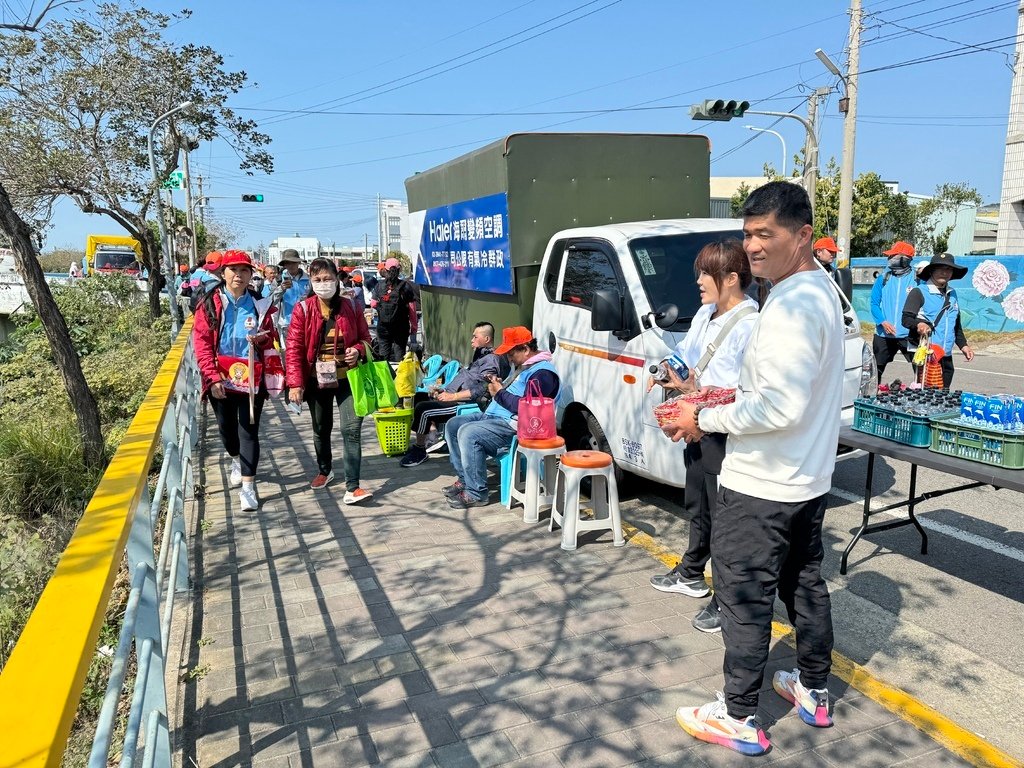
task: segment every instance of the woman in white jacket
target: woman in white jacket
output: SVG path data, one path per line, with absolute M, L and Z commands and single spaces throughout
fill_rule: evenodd
M 753 281 L 749 263 L 740 241 L 732 239 L 706 245 L 698 254 L 694 264 L 702 305 L 694 317 L 686 337 L 677 347 L 675 357 L 682 359 L 688 370 L 688 377 L 682 380 L 669 365 L 669 380 L 661 385 L 682 392 L 694 391 L 697 387 L 736 388 L 743 356 L 757 316 L 757 304 L 744 293 Z M 711 592 L 704 578 L 704 569 L 710 557 L 711 518 L 718 490 L 718 478 L 725 453 L 726 434 L 712 433 L 704 436 L 700 441 L 687 444 L 684 455 L 686 470 L 684 508 L 690 521 L 688 546 L 681 562 L 667 574 L 651 577 L 651 584 L 655 589 L 700 598 Z M 722 630 L 717 602 L 713 599 L 695 617 L 691 624 L 701 632 L 713 633 Z

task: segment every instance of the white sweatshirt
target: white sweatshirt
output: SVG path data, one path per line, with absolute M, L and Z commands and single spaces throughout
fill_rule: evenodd
M 735 404 L 702 410 L 699 415 L 699 427 L 706 432 L 722 432 L 730 435 L 719 483 L 724 487 L 753 497 L 782 502 L 805 502 L 830 491 L 840 425 L 844 367 L 843 343 L 844 333 L 841 305 L 828 275 L 817 269 L 797 273 L 774 285 L 761 311 L 744 355 Z

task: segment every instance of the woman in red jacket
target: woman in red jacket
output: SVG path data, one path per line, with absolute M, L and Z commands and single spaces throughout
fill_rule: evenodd
M 208 396 L 217 419 L 223 444 L 232 461 L 229 480 L 230 487 L 240 487 L 241 510 L 251 511 L 259 507 L 254 481 L 260 454 L 258 429 L 262 408 L 268 394 L 264 380 L 263 361 L 265 351 L 273 348 L 277 335 L 272 317 L 275 311 L 269 299 L 258 299 L 248 290 L 254 267 L 245 251 L 229 250 L 223 256 L 224 278 L 208 290 L 196 308 L 193 331 L 193 344 L 202 379 L 203 397 Z M 254 418 L 250 418 L 250 383 L 255 383 L 252 408 Z M 255 371 L 249 372 L 250 345 L 252 345 Z
M 344 498 L 345 504 L 356 504 L 369 498 L 372 494 L 359 486 L 361 458 L 360 432 L 362 419 L 356 416 L 347 373 L 366 354 L 364 344 L 370 344 L 370 334 L 364 317 L 342 292 L 336 266 L 329 259 L 317 258 L 310 263 L 308 270 L 312 294 L 295 306 L 288 331 L 286 345 L 286 374 L 290 400 L 294 403 L 308 402 L 311 414 L 318 473 L 311 482 L 312 489 L 324 488 L 333 479 L 331 439 L 335 401 L 338 406 L 344 443 L 344 454 L 347 491 Z

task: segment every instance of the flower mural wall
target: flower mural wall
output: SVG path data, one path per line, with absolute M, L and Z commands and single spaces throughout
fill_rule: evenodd
M 968 334 L 972 330 L 999 332 L 1024 331 L 1024 256 L 995 257 L 991 256 L 956 256 L 956 263 L 968 267 L 968 274 L 963 278 L 950 283 L 956 289 L 960 303 L 962 324 Z M 870 296 L 872 281 L 854 281 L 854 305 L 862 321 L 870 322 Z M 852 267 L 873 268 L 877 271 L 885 268 L 885 258 L 854 259 Z

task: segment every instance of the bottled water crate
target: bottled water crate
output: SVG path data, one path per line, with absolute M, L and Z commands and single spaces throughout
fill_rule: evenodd
M 854 404 L 855 408 L 852 429 L 903 444 L 924 448 L 932 445 L 931 421 L 934 417 L 912 415 L 904 412 L 880 406 L 865 400 L 857 399 Z
M 962 423 L 957 418 L 937 419 L 931 426 L 931 440 L 929 448 L 934 452 L 1009 469 L 1024 469 L 1024 434 L 1006 432 Z

